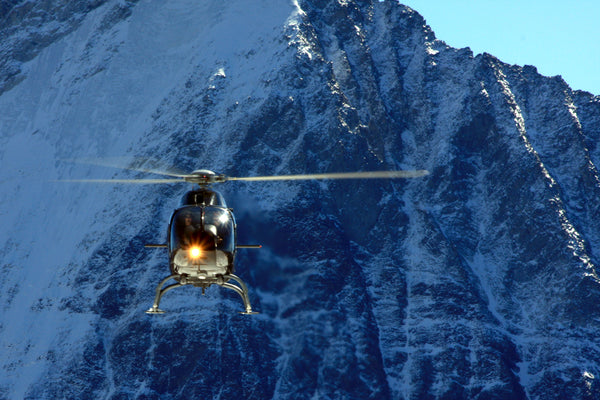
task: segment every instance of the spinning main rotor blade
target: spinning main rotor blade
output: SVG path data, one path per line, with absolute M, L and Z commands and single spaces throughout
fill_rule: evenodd
M 150 168 L 129 166 L 125 166 L 128 162 L 132 161 L 125 158 L 114 157 L 112 158 L 88 158 L 68 159 L 62 160 L 64 161 L 82 164 L 101 166 L 134 171 L 181 178 L 188 176 L 188 174 L 181 172 L 177 172 L 165 171 L 161 169 Z M 136 159 L 137 163 L 142 163 L 147 162 L 150 160 L 142 159 Z M 119 182 L 122 183 L 131 183 L 129 182 Z M 164 182 L 155 182 L 159 184 Z
M 143 167 L 147 165 L 156 166 L 161 164 L 149 159 L 130 159 L 114 158 L 81 158 L 65 160 L 71 162 L 109 167 L 139 172 L 156 174 L 171 177 L 164 179 L 72 179 L 58 180 L 64 182 L 95 183 L 130 184 L 159 184 L 188 182 L 202 186 L 229 181 L 273 181 L 296 180 L 329 180 L 352 179 L 383 179 L 406 178 L 417 178 L 430 174 L 427 170 L 368 171 L 354 172 L 307 174 L 266 176 L 244 177 L 231 177 L 208 170 L 202 169 L 195 170 L 190 173 L 186 173 L 174 168 L 161 169 Z M 128 160 L 129 166 L 124 166 Z
M 324 179 L 365 179 L 396 178 L 415 178 L 424 176 L 429 174 L 429 171 L 425 170 L 401 170 L 397 171 L 370 171 L 360 172 L 338 173 L 308 174 L 292 175 L 270 176 L 248 177 L 227 177 L 227 180 L 236 181 L 265 181 L 288 180 L 301 180 Z
M 59 182 L 87 183 L 95 183 L 128 184 L 158 184 L 175 183 L 179 183 L 186 182 L 181 179 L 63 179 Z

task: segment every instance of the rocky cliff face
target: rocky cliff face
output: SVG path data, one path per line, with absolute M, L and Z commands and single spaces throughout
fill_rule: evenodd
M 437 39 L 421 15 L 394 1 L 255 1 L 177 1 L 163 2 L 1 2 L 3 39 L 0 102 L 2 260 L 0 336 L 0 398 L 184 399 L 189 398 L 600 399 L 599 282 L 596 268 L 600 247 L 599 216 L 600 100 L 589 93 L 572 91 L 560 78 L 541 77 L 533 67 L 509 66 L 488 54 L 474 56 L 469 49 L 454 49 Z M 143 249 L 143 243 L 163 241 L 168 218 L 188 186 L 136 186 L 65 184 L 50 180 L 72 178 L 140 177 L 138 173 L 70 163 L 71 158 L 120 156 L 111 163 L 154 165 L 150 159 L 188 171 L 203 167 L 233 176 L 428 168 L 430 176 L 412 180 L 245 183 L 230 182 L 218 187 L 235 209 L 241 242 L 264 244 L 261 250 L 239 250 L 236 271 L 249 285 L 252 304 L 262 314 L 250 317 L 235 313 L 243 308 L 236 295 L 211 287 L 203 297 L 198 289 L 187 287 L 167 293 L 161 306 L 169 312 L 162 316 L 147 316 L 156 283 L 168 274 L 166 253 Z M 37 31 L 46 32 L 45 39 L 32 43 Z

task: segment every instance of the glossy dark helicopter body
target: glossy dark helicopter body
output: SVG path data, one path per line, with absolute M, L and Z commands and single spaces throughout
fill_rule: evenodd
M 153 306 L 146 312 L 150 314 L 163 313 L 159 306 L 162 295 L 173 288 L 189 284 L 205 289 L 214 284 L 236 291 L 242 298 L 245 308 L 244 314 L 253 314 L 248 295 L 247 287 L 243 281 L 234 274 L 234 262 L 237 249 L 236 232 L 237 227 L 232 209 L 228 208 L 222 195 L 218 192 L 201 186 L 201 189 L 187 192 L 182 198 L 181 206 L 174 211 L 168 227 L 168 242 L 169 262 L 171 274 L 158 285 Z M 259 245 L 246 245 L 238 247 L 249 248 L 259 248 Z M 169 286 L 162 288 L 171 279 L 177 282 Z M 164 247 L 164 245 L 148 245 L 148 247 Z
M 428 170 L 390 171 L 373 171 L 309 174 L 275 176 L 231 177 L 216 174 L 208 170 L 196 170 L 190 173 L 167 172 L 150 168 L 136 167 L 120 167 L 102 160 L 88 159 L 74 161 L 89 164 L 115 167 L 134 171 L 161 175 L 170 177 L 162 179 L 70 179 L 62 181 L 74 182 L 126 184 L 162 184 L 186 182 L 199 185 L 199 189 L 187 192 L 182 199 L 180 207 L 175 210 L 169 223 L 167 244 L 150 244 L 145 247 L 168 248 L 170 274 L 157 285 L 153 306 L 145 312 L 152 314 L 160 314 L 164 312 L 158 307 L 163 295 L 172 289 L 186 285 L 201 287 L 203 291 L 211 285 L 217 285 L 234 291 L 242 297 L 245 309 L 241 314 L 255 314 L 250 304 L 247 286 L 238 276 L 234 275 L 234 262 L 237 249 L 244 248 L 260 248 L 260 245 L 237 245 L 236 224 L 232 210 L 228 208 L 222 195 L 211 188 L 213 184 L 229 181 L 246 181 L 250 182 L 284 180 L 341 179 L 372 179 L 415 178 L 427 175 Z M 165 287 L 170 280 L 175 282 Z
M 182 206 L 174 211 L 170 221 L 168 231 L 169 235 L 168 246 L 170 257 L 170 269 L 173 274 L 186 275 L 202 281 L 210 278 L 217 274 L 223 274 L 232 273 L 235 251 L 235 240 L 236 226 L 233 213 L 226 205 L 220 193 L 206 189 L 187 192 L 182 199 Z

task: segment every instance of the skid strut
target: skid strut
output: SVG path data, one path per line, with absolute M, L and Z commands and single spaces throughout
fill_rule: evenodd
M 156 289 L 156 293 L 153 306 L 145 312 L 148 314 L 162 314 L 166 312 L 160 309 L 159 308 L 159 304 L 162 297 L 166 292 L 177 287 L 183 286 L 184 284 L 179 282 L 166 287 L 163 290 L 162 287 L 166 282 L 179 276 L 179 275 L 175 274 L 167 277 L 162 280 L 158 285 Z
M 205 289 L 205 288 L 213 284 L 213 283 L 225 288 L 232 290 L 239 294 L 244 303 L 245 311 L 239 313 L 245 315 L 258 314 L 258 312 L 253 311 L 249 299 L 247 286 L 240 278 L 233 274 L 231 274 L 220 276 L 213 282 L 200 284 L 196 281 L 190 282 L 183 276 L 177 274 L 173 274 L 163 279 L 157 286 L 154 302 L 152 307 L 145 312 L 149 314 L 162 314 L 166 312 L 158 308 L 163 295 L 170 290 L 182 286 L 189 284 L 193 284 L 197 286 L 202 286 L 203 294 Z M 163 288 L 163 287 L 170 279 L 174 279 L 179 277 L 179 282 L 175 283 Z M 230 279 L 240 284 L 238 286 L 228 282 Z
M 249 299 L 247 286 L 240 278 L 233 274 L 229 274 L 224 276 L 225 280 L 231 279 L 238 283 L 241 286 L 237 286 L 228 282 L 218 283 L 221 286 L 233 290 L 241 296 L 245 307 L 245 311 L 239 313 L 245 315 L 258 314 L 258 312 L 252 311 L 252 308 Z

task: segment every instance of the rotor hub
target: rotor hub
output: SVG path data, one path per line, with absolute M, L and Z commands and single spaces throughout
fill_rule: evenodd
M 209 185 L 215 183 L 219 183 L 227 181 L 227 177 L 222 174 L 217 174 L 211 170 L 199 169 L 201 170 L 196 170 L 191 173 L 183 178 L 187 182 L 202 185 L 200 186 Z

